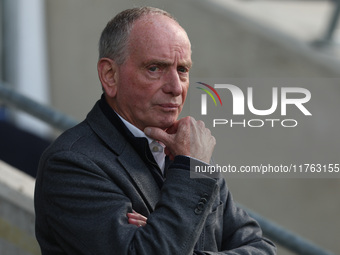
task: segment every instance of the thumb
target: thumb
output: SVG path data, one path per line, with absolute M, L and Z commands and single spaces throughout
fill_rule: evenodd
M 153 139 L 161 142 L 167 145 L 170 139 L 171 134 L 170 136 L 168 133 L 161 129 L 156 127 L 147 127 L 144 129 L 144 133 L 149 137 Z

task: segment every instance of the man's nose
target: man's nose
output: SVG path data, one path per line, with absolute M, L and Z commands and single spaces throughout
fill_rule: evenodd
M 166 93 L 170 93 L 174 95 L 172 96 L 178 96 L 182 94 L 183 90 L 183 85 L 178 72 L 177 70 L 169 70 L 166 75 L 164 83 L 163 90 Z

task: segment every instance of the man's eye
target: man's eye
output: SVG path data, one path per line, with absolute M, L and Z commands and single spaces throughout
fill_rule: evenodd
M 156 66 L 151 66 L 153 67 L 149 67 L 148 71 L 149 69 L 149 71 L 154 72 L 158 71 L 160 69 Z
M 177 70 L 182 73 L 184 73 L 188 72 L 188 69 L 185 67 L 178 67 L 178 69 Z

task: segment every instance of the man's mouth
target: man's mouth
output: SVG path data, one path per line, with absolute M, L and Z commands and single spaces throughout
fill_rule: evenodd
M 179 104 L 167 103 L 165 104 L 159 104 L 160 107 L 165 110 L 169 111 L 178 110 L 178 109 L 180 106 Z

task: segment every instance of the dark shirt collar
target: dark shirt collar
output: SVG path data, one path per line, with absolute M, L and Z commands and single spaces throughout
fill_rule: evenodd
M 107 102 L 105 98 L 105 95 L 103 94 L 99 102 L 99 105 L 101 109 L 106 117 L 118 130 L 125 138 L 135 149 L 137 152 L 141 157 L 147 164 L 151 164 L 155 167 L 159 168 L 150 150 L 149 145 L 147 138 L 143 137 L 135 137 L 131 132 L 125 125 L 118 115 L 116 113 L 110 106 Z
M 117 129 L 127 140 L 129 140 L 134 137 L 132 133 L 129 130 L 124 124 L 122 121 L 112 108 L 110 107 L 105 98 L 105 97 L 104 93 L 101 97 L 101 98 L 99 101 L 99 105 L 102 111 L 106 117 Z

